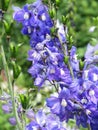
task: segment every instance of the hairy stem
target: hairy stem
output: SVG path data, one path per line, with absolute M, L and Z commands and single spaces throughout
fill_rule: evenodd
M 5 56 L 4 49 L 3 50 L 3 45 L 0 46 L 2 59 L 4 68 L 6 75 L 8 83 L 8 86 L 11 97 L 13 107 L 13 111 L 17 122 L 18 128 L 19 130 L 23 130 L 21 126 L 20 119 L 19 119 L 17 111 L 15 102 L 14 91 L 11 80 L 9 70 Z

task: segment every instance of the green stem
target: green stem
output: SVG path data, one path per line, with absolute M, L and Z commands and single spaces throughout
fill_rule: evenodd
M 69 62 L 68 63 L 68 67 L 70 71 L 72 78 L 73 80 L 74 78 L 74 74 L 71 66 Z
M 3 50 L 3 45 L 0 46 L 2 59 L 4 67 L 4 68 L 8 82 L 8 86 L 11 97 L 12 100 L 13 110 L 17 123 L 17 125 L 19 130 L 23 130 L 21 124 L 20 119 L 19 119 L 16 107 L 15 101 L 14 92 L 11 80 L 9 71 L 7 63 L 5 56 L 4 49 Z
M 88 124 L 88 130 L 91 130 L 90 124 Z

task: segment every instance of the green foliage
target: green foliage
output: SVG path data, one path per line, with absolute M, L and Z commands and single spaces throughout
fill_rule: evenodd
M 89 0 L 91 1 L 84 0 L 80 1 L 74 0 L 62 0 L 62 2 L 60 4 L 60 11 L 58 11 L 58 15 L 61 20 L 62 18 L 62 13 L 65 17 L 67 14 L 70 21 L 70 23 L 66 25 L 69 26 L 68 30 L 71 35 L 73 36 L 75 45 L 78 47 L 81 47 L 86 46 L 91 39 L 93 36 L 93 38 L 97 38 L 97 34 L 98 30 L 97 28 L 94 32 L 89 32 L 89 28 L 92 26 L 96 26 L 97 25 L 98 27 L 98 5 L 96 0 Z

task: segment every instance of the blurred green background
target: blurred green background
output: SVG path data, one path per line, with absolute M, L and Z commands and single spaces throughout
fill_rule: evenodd
M 89 43 L 96 44 L 98 40 L 98 27 L 97 29 L 98 23 L 98 4 L 97 0 L 61 0 L 61 3 L 58 12 L 58 18 L 61 20 L 62 15 L 66 16 L 67 15 L 69 20 L 66 26 L 68 27 L 68 32 L 73 38 L 73 44 L 78 47 L 78 57 L 83 58 L 84 53 L 86 49 L 86 45 Z M 9 25 L 11 24 L 11 26 L 10 33 L 4 35 L 3 39 L 3 43 L 6 54 L 6 56 L 10 69 L 12 69 L 11 61 L 15 58 L 15 62 L 21 67 L 21 71 L 22 71 L 15 83 L 20 88 L 18 89 L 27 88 L 34 88 L 33 83 L 33 81 L 31 77 L 27 72 L 27 71 L 31 64 L 27 59 L 28 56 L 27 53 L 30 48 L 29 43 L 29 39 L 27 36 L 23 36 L 20 31 L 21 29 L 21 25 L 17 24 L 14 20 L 14 23 L 13 20 L 12 16 L 13 12 L 12 6 L 17 6 L 21 7 L 25 4 L 27 3 L 31 3 L 35 0 L 12 0 L 12 3 L 9 8 L 7 13 L 5 13 L 4 18 L 8 23 Z M 4 114 L 1 109 L 1 103 L 0 106 L 0 130 L 14 130 L 14 127 L 10 126 L 11 125 L 7 122 L 9 115 Z M 3 83 L 4 79 L 2 78 L 3 72 L 2 74 L 3 67 L 1 57 L 0 55 L 0 63 L 1 77 L 0 79 Z M 11 46 L 15 47 L 16 49 L 18 45 L 18 49 L 14 50 L 16 51 L 16 54 L 11 52 Z M 1 35 L 3 31 L 2 26 L 2 22 L 0 22 L 0 35 Z M 2 9 L 1 4 L 2 6 L 2 0 L 0 0 L 0 9 Z M 74 123 L 72 121 L 69 123 L 72 127 Z M 95 26 L 95 30 L 91 30 L 93 26 Z M 8 43 L 8 40 L 8 36 L 10 36 L 10 39 Z M 83 130 L 83 128 L 80 129 Z M 9 59 L 10 57 L 10 61 Z

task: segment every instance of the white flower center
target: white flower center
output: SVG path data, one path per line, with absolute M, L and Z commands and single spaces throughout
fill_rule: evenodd
M 50 72 L 52 74 L 56 73 L 55 72 L 55 69 L 51 69 Z
M 88 78 L 88 70 L 85 70 L 84 73 L 84 77 L 86 81 Z
M 68 106 L 67 105 L 67 103 L 65 99 L 62 99 L 61 105 L 64 107 Z
M 83 104 L 85 103 L 86 105 L 87 101 L 87 100 L 83 98 L 81 101 L 82 105 Z
M 86 114 L 89 115 L 91 114 L 91 111 L 87 109 L 86 110 Z
M 64 75 L 65 73 L 63 69 L 60 69 L 61 75 Z
M 45 14 L 42 14 L 41 18 L 44 22 L 46 19 L 46 18 Z
M 29 18 L 29 13 L 27 12 L 25 12 L 24 17 L 25 20 L 28 20 Z
M 50 40 L 49 41 L 51 40 L 51 36 L 48 34 L 46 34 L 46 40 Z
M 34 126 L 32 126 L 32 128 L 33 130 L 37 130 L 39 129 Z
M 36 58 L 38 54 L 35 50 L 34 53 L 33 52 L 32 57 Z
M 29 25 L 28 27 L 28 33 L 30 34 L 31 33 L 31 29 Z
M 42 50 L 44 46 L 44 45 L 40 43 L 39 42 L 36 46 L 37 49 Z
M 89 92 L 89 96 L 94 96 L 95 93 L 94 90 L 90 90 Z
M 76 63 L 77 61 L 77 54 L 74 54 L 73 57 L 73 59 Z
M 98 79 L 98 75 L 94 73 L 93 76 L 93 81 L 97 81 Z

